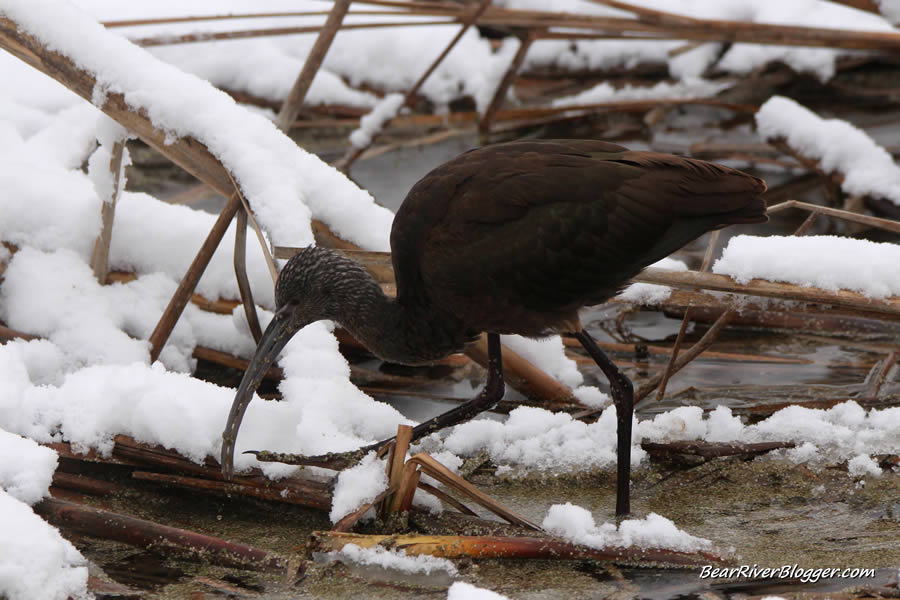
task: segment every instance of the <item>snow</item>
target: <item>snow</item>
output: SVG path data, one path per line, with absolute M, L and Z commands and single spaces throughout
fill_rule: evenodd
M 57 463 L 58 457 L 53 450 L 39 445 L 32 440 L 0 430 L 0 487 L 13 498 L 28 504 L 34 504 L 47 495 Z
M 617 295 L 617 299 L 636 304 L 653 306 L 664 303 L 668 299 L 671 294 L 672 288 L 668 286 L 642 283 L 635 283 L 630 285 Z M 649 266 L 651 267 L 676 271 L 688 271 L 687 265 L 681 260 L 666 257 Z
M 871 475 L 875 477 L 879 477 L 882 475 L 883 471 L 871 457 L 867 455 L 862 454 L 853 458 L 848 461 L 848 473 L 852 476 L 860 476 Z
M 441 572 L 452 577 L 457 575 L 458 571 L 453 563 L 446 559 L 428 555 L 409 556 L 405 550 L 392 550 L 378 545 L 368 548 L 363 548 L 353 543 L 346 545 L 338 552 L 329 553 L 337 558 L 351 561 L 364 566 L 376 566 L 386 569 L 398 570 L 406 573 L 431 575 L 432 573 Z
M 687 99 L 711 97 L 732 86 L 734 82 L 719 81 L 715 82 L 701 79 L 696 77 L 687 77 L 675 83 L 661 82 L 651 86 L 635 86 L 628 84 L 618 89 L 606 82 L 601 83 L 589 89 L 574 95 L 556 99 L 552 102 L 553 106 L 559 107 L 619 101 L 630 101 L 664 99 Z
M 574 419 L 566 413 L 554 413 L 534 407 L 519 407 L 510 412 L 508 420 L 502 423 L 486 419 L 478 419 L 457 426 L 444 437 L 444 447 L 451 452 L 462 455 L 472 455 L 486 450 L 496 464 L 513 468 L 512 473 L 535 471 L 553 476 L 568 472 L 582 472 L 615 464 L 615 410 L 611 408 L 604 411 L 596 423 L 588 424 Z M 633 455 L 633 463 L 644 453 L 638 446 Z
M 542 523 L 542 527 L 548 531 L 572 542 L 598 549 L 610 547 L 629 547 L 636 546 L 642 549 L 658 548 L 686 552 L 692 552 L 711 549 L 712 543 L 708 540 L 696 537 L 678 529 L 671 520 L 652 512 L 642 519 L 628 519 L 621 522 L 618 527 L 611 523 L 596 524 L 592 514 L 585 508 L 567 502 L 563 505 L 552 505 Z
M 339 235 L 368 249 L 387 250 L 391 212 L 375 204 L 370 195 L 355 186 L 335 169 L 327 167 L 316 157 L 302 150 L 267 119 L 238 107 L 232 98 L 204 81 L 156 59 L 147 51 L 108 31 L 86 14 L 63 0 L 48 0 L 39 4 L 20 0 L 8 0 L 4 8 L 5 13 L 29 33 L 47 42 L 48 47 L 70 57 L 79 66 L 95 76 L 94 103 L 102 102 L 109 92 L 121 93 L 130 108 L 144 112 L 156 127 L 166 132 L 168 142 L 189 135 L 202 142 L 234 175 L 260 222 L 276 245 L 307 245 L 313 242 L 309 216 L 321 219 Z
M 459 581 L 453 583 L 448 590 L 447 600 L 509 600 L 508 597 L 487 589 L 481 588 L 465 582 Z
M 402 106 L 405 98 L 403 94 L 394 93 L 386 96 L 367 114 L 360 119 L 360 127 L 352 132 L 349 138 L 351 145 L 358 149 L 364 149 L 371 145 L 373 138 L 380 133 L 386 124 L 396 117 Z
M 531 339 L 516 335 L 505 335 L 500 337 L 503 344 L 533 364 L 540 365 L 541 369 L 561 382 L 574 388 L 582 384 L 584 380 L 574 361 L 565 355 L 563 343 L 561 337 L 556 335 L 541 339 Z
M 84 559 L 71 543 L 61 537 L 57 529 L 49 525 L 34 513 L 28 505 L 36 503 L 47 496 L 58 459 L 56 452 L 33 441 L 0 429 L 0 596 L 13 600 L 83 598 L 87 597 L 86 587 L 88 574 Z M 48 347 L 48 342 L 33 342 L 30 349 L 40 351 L 37 347 Z
M 755 278 L 785 282 L 807 287 L 815 287 L 835 292 L 839 290 L 851 290 L 870 298 L 883 298 L 900 295 L 900 245 L 833 236 L 775 236 L 763 237 L 741 235 L 731 238 L 721 257 L 713 265 L 712 272 L 730 276 L 743 285 Z
M 900 453 L 900 408 L 867 411 L 854 401 L 848 401 L 827 410 L 790 406 L 753 425 L 745 425 L 726 406 L 719 406 L 705 415 L 700 407 L 680 407 L 643 420 L 636 419 L 632 444 L 632 466 L 638 466 L 647 455 L 640 445 L 641 441 L 705 440 L 711 442 L 734 442 L 751 443 L 775 441 L 792 441 L 798 448 L 767 454 L 797 463 L 806 462 L 814 466 L 839 463 L 864 455 Z M 469 456 L 485 451 L 498 466 L 498 473 L 518 477 L 533 474 L 555 477 L 567 473 L 579 473 L 610 467 L 615 463 L 616 431 L 615 407 L 606 408 L 595 423 L 585 424 L 564 413 L 554 413 L 534 407 L 520 407 L 511 411 L 507 422 L 479 419 L 462 424 L 444 434 L 444 447 L 455 454 Z M 859 459 L 859 469 L 866 465 Z
M 672 51 L 684 47 L 685 41 L 627 40 L 538 40 L 526 57 L 524 68 L 547 67 L 569 70 L 633 67 L 642 63 L 667 64 L 670 74 L 677 77 L 698 76 L 709 69 L 744 75 L 770 62 L 780 61 L 799 72 L 810 73 L 825 81 L 834 75 L 836 59 L 853 52 L 839 49 L 734 43 L 719 57 L 719 43 L 704 44 L 687 52 L 672 55 Z M 733 0 L 717 2 L 702 0 L 636 0 L 634 4 L 672 13 L 699 18 L 869 31 L 896 31 L 885 17 L 822 0 Z M 629 17 L 630 13 L 609 8 L 584 0 L 502 0 L 496 4 L 515 8 L 608 16 Z
M 340 473 L 333 493 L 332 508 L 329 515 L 332 523 L 336 523 L 342 518 L 364 504 L 373 501 L 379 493 L 383 492 L 388 486 L 385 461 L 375 458 L 375 453 L 371 451 L 359 464 Z M 371 515 L 363 515 L 367 518 Z
M 249 358 L 255 348 L 240 307 L 230 315 L 211 314 L 189 304 L 157 363 L 149 364 L 148 336 L 216 217 L 126 190 L 118 198 L 110 252 L 110 269 L 136 272 L 136 281 L 99 286 L 88 265 L 100 224 L 100 205 L 110 198 L 109 152 L 123 132 L 96 108 L 9 55 L 0 52 L 0 79 L 16 83 L 0 88 L 0 240 L 20 247 L 14 254 L 0 247 L 0 259 L 8 264 L 0 291 L 0 317 L 11 327 L 44 337 L 40 340 L 8 342 L 0 348 L 0 593 L 15 598 L 85 596 L 87 572 L 79 553 L 27 507 L 47 494 L 57 455 L 36 444 L 67 440 L 77 452 L 92 449 L 108 455 L 118 433 L 171 448 L 198 462 L 220 453 L 221 431 L 235 391 L 189 377 L 197 344 Z M 259 111 L 246 111 L 208 82 L 275 100 L 285 96 L 315 36 L 289 36 L 140 49 L 121 38 L 245 26 L 243 20 L 104 30 L 82 11 L 61 0 L 1 0 L 5 13 L 96 76 L 95 102 L 116 91 L 174 139 L 189 135 L 201 141 L 231 169 L 271 243 L 296 246 L 312 243 L 310 218 L 322 220 L 340 235 L 370 250 L 387 250 L 392 215 L 335 170 L 295 146 Z M 258 449 L 312 454 L 349 450 L 390 436 L 408 419 L 353 387 L 329 323 L 316 323 L 299 332 L 282 353 L 282 402 L 252 402 L 237 440 L 236 469 L 260 465 L 243 450 Z M 880 474 L 870 453 L 898 453 L 900 409 L 865 411 L 852 401 L 826 411 L 790 407 L 750 427 L 721 407 L 704 417 L 700 409 L 681 409 L 636 423 L 632 464 L 643 462 L 640 439 L 792 440 L 798 447 L 774 454 L 786 460 L 825 464 L 846 461 L 852 477 Z M 584 424 L 566 415 L 525 407 L 513 411 L 506 423 L 478 420 L 427 440 L 439 461 L 457 468 L 463 455 L 486 450 L 502 472 L 556 474 L 605 469 L 615 462 L 615 409 L 607 408 L 596 423 Z M 840 51 L 733 44 L 720 59 L 713 43 L 670 58 L 668 51 L 684 43 L 614 40 L 569 44 L 539 41 L 530 50 L 525 65 L 587 66 L 663 62 L 681 81 L 650 89 L 627 89 L 615 95 L 715 93 L 697 78 L 710 66 L 742 72 L 779 56 L 800 69 L 826 77 Z M 310 90 L 309 101 L 375 108 L 377 96 L 348 87 L 363 84 L 384 93 L 405 91 L 455 35 L 459 25 L 340 32 Z M 496 52 L 471 29 L 421 90 L 438 112 L 460 97 L 472 97 L 482 112 L 519 45 L 507 39 Z M 822 2 L 644 2 L 650 6 L 718 18 L 830 23 L 860 29 L 891 30 L 883 19 Z M 833 254 L 855 259 L 833 281 L 834 289 L 860 289 L 874 297 L 898 294 L 892 249 L 855 242 Z M 577 397 L 591 406 L 605 406 L 609 397 L 584 381 L 556 337 L 543 342 L 505 338 L 504 342 L 575 389 Z M 338 479 L 330 518 L 337 520 L 377 495 L 386 485 L 383 462 L 370 457 Z M 660 518 L 649 518 L 610 533 L 579 510 L 559 508 L 553 514 L 563 532 L 571 521 L 584 525 L 583 535 L 606 536 L 640 545 L 682 539 Z M 878 149 L 843 127 L 849 147 L 877 165 L 852 188 L 893 199 L 895 167 L 884 162 Z M 77 4 L 99 19 L 185 13 L 182 2 L 119 3 L 108 0 L 78 0 Z M 229 243 L 215 253 L 196 291 L 209 298 L 238 298 Z M 248 274 L 264 325 L 275 306 L 271 281 L 260 248 L 248 243 Z M 716 268 L 739 264 L 734 277 L 795 277 L 789 274 L 766 274 L 744 254 L 765 253 L 755 241 L 744 251 L 736 240 Z M 787 248 L 771 237 L 772 257 L 799 256 L 810 285 L 830 286 L 825 269 L 810 273 L 811 254 L 821 266 L 824 249 Z M 193 14 L 247 10 L 238 0 L 198 0 L 189 7 Z M 669 291 L 654 286 L 632 286 L 622 296 L 640 302 L 662 301 Z M 501 597 L 458 581 L 449 591 L 449 598 Z M 300 10 L 331 5 L 267 0 L 254 10 Z M 842 170 L 866 168 L 850 156 L 822 157 Z M 277 478 L 295 472 L 295 467 L 265 463 L 264 472 Z M 311 22 L 299 16 L 295 21 L 258 20 L 257 27 Z M 797 130 L 815 118 L 791 108 Z M 389 113 L 387 101 L 375 112 L 380 119 Z M 578 10 L 609 10 L 578 2 Z M 562 0 L 552 6 L 567 10 L 576 5 Z M 533 8 L 547 9 L 548 3 L 532 0 Z M 601 86 L 591 94 L 612 94 Z M 868 264 L 879 277 L 861 271 Z M 417 494 L 415 502 L 435 502 Z M 828 140 L 809 138 L 818 147 Z
M 804 156 L 818 160 L 821 167 L 827 173 L 838 172 L 844 176 L 840 186 L 847 194 L 859 196 L 871 195 L 889 200 L 900 206 L 900 168 L 895 163 L 890 153 L 869 137 L 865 132 L 845 121 L 838 119 L 823 119 L 793 100 L 776 95 L 762 105 L 756 115 L 757 128 L 760 136 L 767 140 L 782 138 L 793 148 Z
M 83 599 L 91 597 L 87 591 L 88 571 L 85 560 L 72 544 L 61 536 L 58 530 L 45 522 L 33 512 L 28 506 L 0 488 L 0 595 L 11 600 L 32 600 L 36 599 L 63 600 L 70 598 Z

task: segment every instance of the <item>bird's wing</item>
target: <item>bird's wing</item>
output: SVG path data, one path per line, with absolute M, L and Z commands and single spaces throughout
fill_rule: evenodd
M 395 256 L 407 251 L 406 261 L 401 257 L 397 284 L 401 292 L 408 274 L 421 278 L 417 289 L 426 289 L 433 302 L 450 310 L 462 305 L 471 311 L 482 303 L 496 305 L 520 303 L 532 310 L 558 310 L 608 298 L 631 276 L 709 229 L 733 222 L 764 220 L 764 205 L 758 197 L 764 187 L 760 180 L 734 170 L 704 162 L 653 153 L 627 151 L 619 146 L 593 141 L 549 142 L 506 144 L 470 152 L 433 171 L 414 187 L 398 214 L 392 238 Z M 408 222 L 409 233 L 401 231 Z

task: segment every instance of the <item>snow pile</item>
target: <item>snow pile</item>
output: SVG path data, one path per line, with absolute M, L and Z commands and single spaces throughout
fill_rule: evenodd
M 507 473 L 511 467 L 550 474 L 585 471 L 615 464 L 616 425 L 615 410 L 611 408 L 604 411 L 596 423 L 588 424 L 574 419 L 566 413 L 554 413 L 534 407 L 520 407 L 511 411 L 507 422 L 480 419 L 461 424 L 448 433 L 444 439 L 444 447 L 451 452 L 462 455 L 471 455 L 486 449 L 494 462 L 507 468 L 500 468 L 497 473 Z M 637 447 L 633 456 L 634 461 L 645 453 Z
M 374 452 L 370 452 L 358 465 L 340 472 L 334 490 L 332 502 L 332 508 L 329 515 L 332 523 L 337 523 L 340 519 L 354 511 L 362 505 L 372 501 L 388 487 L 385 461 L 377 459 Z
M 81 599 L 92 597 L 87 591 L 88 570 L 84 559 L 72 544 L 63 538 L 57 529 L 47 524 L 26 505 L 0 489 L 0 595 L 11 600 L 33 600 L 37 598 L 50 600 Z
M 742 284 L 756 278 L 790 283 L 832 291 L 851 290 L 870 298 L 883 298 L 900 295 L 900 245 L 833 236 L 775 236 L 763 237 L 740 235 L 731 238 L 721 257 L 713 265 L 712 272 L 730 276 Z
M 379 134 L 387 123 L 396 117 L 404 103 L 404 94 L 394 93 L 386 96 L 367 114 L 360 119 L 360 127 L 351 133 L 349 138 L 351 145 L 358 149 L 362 149 L 371 145 L 373 137 Z
M 788 441 L 796 443 L 796 448 L 770 453 L 773 457 L 782 456 L 795 463 L 805 462 L 816 466 L 852 461 L 851 476 L 860 471 L 876 472 L 867 466 L 869 456 L 875 454 L 895 454 L 900 452 L 900 408 L 867 411 L 854 401 L 848 401 L 829 409 L 813 409 L 797 406 L 790 406 L 753 425 L 745 426 L 726 406 L 719 406 L 705 417 L 700 407 L 683 407 L 658 415 L 652 419 L 638 422 L 635 428 L 635 437 L 656 441 L 701 439 L 712 442 L 735 442 L 751 443 L 777 441 Z
M 652 512 L 643 519 L 631 519 L 622 521 L 617 529 L 615 524 L 607 523 L 597 526 L 591 513 L 582 507 L 569 503 L 562 505 L 552 505 L 542 523 L 542 527 L 550 532 L 574 543 L 600 549 L 608 547 L 629 547 L 636 546 L 642 549 L 658 548 L 686 552 L 692 552 L 711 549 L 712 543 L 708 540 L 696 537 L 678 529 L 672 521 Z
M 0 596 L 13 600 L 86 598 L 88 573 L 84 558 L 56 529 L 43 521 L 28 506 L 46 497 L 57 463 L 57 456 L 55 452 L 32 441 L 0 430 Z
M 746 426 L 726 406 L 720 406 L 705 416 L 699 407 L 680 407 L 648 419 L 635 421 L 632 445 L 632 465 L 639 465 L 647 454 L 640 446 L 641 441 L 705 440 L 712 442 L 744 442 L 793 441 L 798 447 L 766 456 L 782 456 L 794 462 L 808 462 L 815 465 L 833 464 L 872 454 L 897 454 L 900 450 L 900 408 L 866 411 L 855 402 L 849 401 L 827 410 L 811 409 L 795 406 L 788 407 L 753 425 Z M 554 413 L 534 407 L 521 407 L 512 411 L 505 423 L 483 419 L 461 424 L 444 436 L 444 448 L 465 457 L 485 450 L 499 467 L 496 473 L 518 476 L 530 473 L 553 474 L 586 472 L 598 468 L 605 468 L 615 464 L 616 430 L 615 407 L 607 408 L 595 423 L 585 424 L 564 413 Z M 866 467 L 860 461 L 857 468 Z
M 823 119 L 808 109 L 788 98 L 775 96 L 762 105 L 756 115 L 757 129 L 762 138 L 768 140 L 782 138 L 793 148 L 803 155 L 817 160 L 825 172 L 840 172 L 844 177 L 841 187 L 847 194 L 861 196 L 869 195 L 888 199 L 900 206 L 900 168 L 895 164 L 891 154 L 869 137 L 865 132 L 845 121 L 838 119 Z
M 668 299 L 672 291 L 672 287 L 653 284 L 641 283 L 634 283 L 626 288 L 616 296 L 617 299 L 632 303 L 651 306 L 663 303 Z M 651 265 L 651 267 L 676 271 L 688 271 L 687 265 L 681 260 L 666 257 Z
M 452 584 L 448 590 L 447 600 L 509 600 L 507 596 L 460 581 Z
M 575 388 L 581 385 L 584 380 L 574 361 L 566 355 L 561 337 L 556 335 L 540 339 L 531 339 L 516 335 L 502 335 L 501 342 L 505 345 L 542 370 L 566 385 Z
M 318 158 L 303 151 L 267 119 L 238 107 L 232 98 L 196 77 L 155 59 L 151 54 L 107 30 L 75 7 L 60 0 L 50 0 L 37 4 L 23 0 L 10 0 L 4 7 L 5 13 L 29 33 L 40 39 L 96 77 L 93 102 L 100 106 L 109 92 L 122 93 L 129 108 L 145 113 L 156 127 L 166 132 L 168 141 L 190 135 L 205 144 L 236 178 L 260 222 L 276 245 L 307 245 L 313 242 L 310 217 L 321 219 L 342 237 L 369 249 L 387 250 L 391 213 L 375 204 L 372 198 L 334 169 L 326 167 Z
M 0 488 L 13 498 L 28 504 L 34 504 L 48 495 L 48 491 L 58 460 L 57 454 L 51 449 L 40 446 L 32 440 L 12 434 L 0 429 Z
M 376 566 L 384 569 L 400 571 L 411 574 L 421 574 L 428 575 L 439 573 L 452 577 L 456 576 L 458 572 L 454 564 L 449 560 L 429 555 L 410 556 L 403 550 L 391 550 L 378 545 L 368 548 L 363 548 L 355 544 L 347 544 L 338 552 L 329 552 L 329 558 L 347 560 L 363 566 Z

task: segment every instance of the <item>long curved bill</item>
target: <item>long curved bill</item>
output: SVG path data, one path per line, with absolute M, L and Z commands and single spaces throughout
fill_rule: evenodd
M 237 390 L 222 436 L 221 467 L 225 480 L 231 480 L 233 473 L 233 461 L 236 436 L 246 410 L 255 392 L 269 367 L 274 363 L 280 352 L 291 338 L 294 332 L 290 326 L 291 309 L 283 306 L 275 315 L 263 334 L 252 359 Z

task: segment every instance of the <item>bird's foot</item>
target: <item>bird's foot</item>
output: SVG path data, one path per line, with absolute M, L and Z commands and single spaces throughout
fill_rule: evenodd
M 351 451 L 327 453 L 322 455 L 310 456 L 295 454 L 266 451 L 247 451 L 243 454 L 253 454 L 260 462 L 277 462 L 291 465 L 314 466 L 339 471 L 355 466 L 371 451 L 387 449 L 393 438 Z

